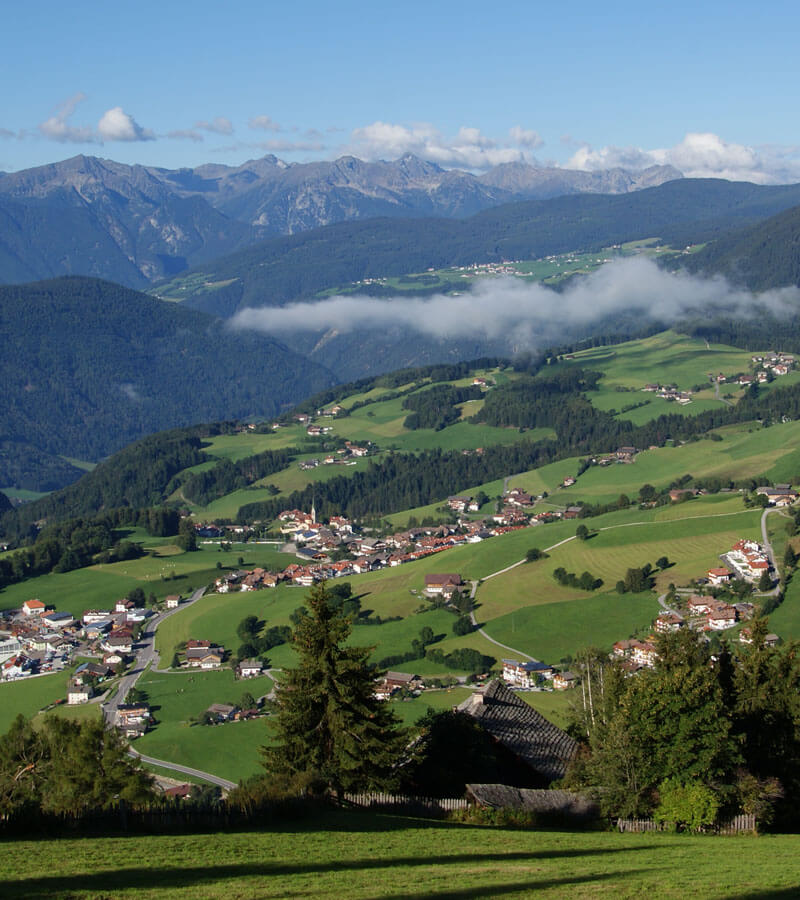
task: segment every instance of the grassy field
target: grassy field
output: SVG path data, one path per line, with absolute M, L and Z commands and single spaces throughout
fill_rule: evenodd
M 201 714 L 213 703 L 238 703 L 245 690 L 256 697 L 271 690 L 274 682 L 267 676 L 238 682 L 229 668 L 213 672 L 145 673 L 136 686 L 146 692 L 158 724 L 134 744 L 139 752 L 163 760 L 174 761 L 236 781 L 260 771 L 258 748 L 265 743 L 267 736 L 266 721 L 262 719 L 211 726 L 192 725 L 191 720 Z
M 174 593 L 189 594 L 192 589 L 211 583 L 221 573 L 216 567 L 218 561 L 226 570 L 239 568 L 239 557 L 244 558 L 244 565 L 283 569 L 294 558 L 277 552 L 273 545 L 233 544 L 231 551 L 221 551 L 218 544 L 200 544 L 198 552 L 184 553 L 172 544 L 157 546 L 157 556 L 147 556 L 124 562 L 98 565 L 66 573 L 43 575 L 0 590 L 0 609 L 18 609 L 26 600 L 36 597 L 62 611 L 68 611 L 77 617 L 90 608 L 106 609 L 134 588 L 140 587 L 148 594 L 153 593 L 159 599 Z
M 36 900 L 58 896 L 77 898 L 238 898 L 390 898 L 406 900 L 509 897 L 578 898 L 697 898 L 703 900 L 794 897 L 800 880 L 800 838 L 787 835 L 722 838 L 661 834 L 576 833 L 479 827 L 374 814 L 331 810 L 257 831 L 207 834 L 46 839 L 46 853 L 44 841 L 17 840 L 0 843 L 0 890 L 5 898 Z
M 66 699 L 67 682 L 75 667 L 56 673 L 0 684 L 0 734 L 4 734 L 19 713 L 32 718 L 42 709 L 61 699 Z

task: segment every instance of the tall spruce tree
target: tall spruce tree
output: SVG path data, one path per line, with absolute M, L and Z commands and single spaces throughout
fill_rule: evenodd
M 292 641 L 299 658 L 298 666 L 285 671 L 278 688 L 276 702 L 275 743 L 262 748 L 263 764 L 269 773 L 289 779 L 301 776 L 309 779 L 315 788 L 337 792 L 367 789 L 391 789 L 398 780 L 397 767 L 404 753 L 405 737 L 391 708 L 374 696 L 376 674 L 367 663 L 371 648 L 345 646 L 351 630 L 350 622 L 332 602 L 324 581 L 312 587 L 307 599 L 307 606 L 299 615 Z

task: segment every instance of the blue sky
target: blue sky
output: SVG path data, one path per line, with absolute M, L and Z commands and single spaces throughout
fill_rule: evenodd
M 141 0 L 135 4 L 33 1 L 7 6 L 0 44 L 0 168 L 10 171 L 85 153 L 127 162 L 176 167 L 211 162 L 234 164 L 271 152 L 289 161 L 331 158 L 348 152 L 363 158 L 393 158 L 410 151 L 446 166 L 480 169 L 515 158 L 587 169 L 670 162 L 688 174 L 776 181 L 800 180 L 800 145 L 796 122 L 800 59 L 796 48 L 800 7 L 784 2 L 635 4 L 630 2 L 550 4 L 535 2 L 347 2 L 197 2 Z

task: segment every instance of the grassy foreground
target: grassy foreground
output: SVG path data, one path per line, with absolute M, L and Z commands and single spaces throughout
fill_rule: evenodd
M 800 836 L 687 837 L 660 834 L 572 833 L 472 827 L 363 813 L 330 812 L 307 820 L 282 824 L 269 831 L 168 836 L 49 839 L 45 841 L 8 841 L 0 844 L 0 894 L 5 898 L 95 897 L 178 898 L 277 898 L 300 897 L 397 898 L 595 897 L 740 898 L 796 896 L 800 879 Z

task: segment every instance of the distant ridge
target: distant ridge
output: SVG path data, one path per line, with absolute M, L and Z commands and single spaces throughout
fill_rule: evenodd
M 81 155 L 66 160 L 13 173 L 0 173 L 0 284 L 71 274 L 101 277 L 138 288 L 253 243 L 269 235 L 292 234 L 343 221 L 400 216 L 460 218 L 511 201 L 587 192 L 623 193 L 682 177 L 672 167 L 656 167 L 637 173 L 620 169 L 590 173 L 538 167 L 520 163 L 497 167 L 480 176 L 458 170 L 447 170 L 409 154 L 393 162 L 365 162 L 349 155 L 333 161 L 288 164 L 270 155 L 235 167 L 211 164 L 178 170 L 127 164 Z

